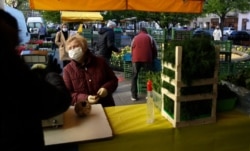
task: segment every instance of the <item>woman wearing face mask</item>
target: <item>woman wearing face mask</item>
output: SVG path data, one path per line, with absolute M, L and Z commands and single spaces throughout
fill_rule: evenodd
M 70 58 L 69 58 L 68 54 L 65 49 L 65 43 L 69 36 L 70 36 L 70 32 L 69 32 L 67 24 L 62 24 L 61 26 L 61 30 L 56 33 L 55 42 L 55 43 L 58 47 L 59 49 L 59 60 L 63 62 L 63 67 L 70 62 Z
M 93 55 L 88 48 L 86 39 L 79 35 L 75 35 L 70 37 L 66 42 L 66 50 L 68 54 L 72 61 L 64 67 L 63 72 L 63 78 L 67 88 L 68 88 L 71 93 L 72 99 L 72 105 L 84 101 L 88 101 L 93 104 L 96 103 L 100 103 L 104 107 L 111 106 L 115 106 L 114 100 L 112 94 L 117 89 L 118 85 L 118 79 L 113 71 L 106 62 L 103 58 Z

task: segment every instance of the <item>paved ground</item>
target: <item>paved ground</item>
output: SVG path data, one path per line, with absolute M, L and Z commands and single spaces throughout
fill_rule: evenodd
M 122 105 L 136 104 L 141 103 L 145 103 L 146 101 L 146 94 L 141 93 L 140 95 L 139 93 L 139 100 L 135 101 L 136 102 L 131 101 L 131 94 L 130 90 L 131 86 L 131 80 L 129 79 L 124 78 L 124 73 L 122 72 L 115 71 L 116 74 L 119 80 L 119 84 L 117 89 L 113 94 L 114 99 L 117 106 Z

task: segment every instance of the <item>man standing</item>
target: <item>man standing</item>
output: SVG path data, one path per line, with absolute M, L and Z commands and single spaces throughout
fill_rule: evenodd
M 40 29 L 39 27 L 38 36 L 40 37 L 37 37 L 41 40 L 45 40 L 46 35 L 47 33 L 46 28 L 42 23 Z
M 152 65 L 153 59 L 157 57 L 157 49 L 153 39 L 150 35 L 149 36 L 145 27 L 141 28 L 139 33 L 133 39 L 131 43 L 131 47 L 132 51 L 131 50 L 132 56 L 132 74 L 131 89 L 131 93 L 132 95 L 131 100 L 134 101 L 138 100 L 138 90 L 137 83 L 138 75 L 142 67 L 143 68 L 146 70 L 152 70 Z
M 104 27 L 99 30 L 99 35 L 97 45 L 97 49 L 95 53 L 98 56 L 100 56 L 104 58 L 110 66 L 110 60 L 112 53 L 112 51 L 119 53 L 120 51 L 115 45 L 115 34 L 113 30 L 116 26 L 116 23 L 112 21 L 108 21 L 107 26 L 108 27 Z
M 218 25 L 217 25 L 214 31 L 213 32 L 213 36 L 215 41 L 220 41 L 222 36 L 222 33 Z

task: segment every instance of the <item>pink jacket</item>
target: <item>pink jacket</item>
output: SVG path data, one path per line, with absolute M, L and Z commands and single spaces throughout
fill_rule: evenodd
M 157 49 L 151 36 L 146 33 L 142 31 L 136 35 L 132 41 L 131 46 L 132 52 L 131 50 L 132 56 L 132 62 L 146 62 L 151 63 L 153 59 L 157 57 Z

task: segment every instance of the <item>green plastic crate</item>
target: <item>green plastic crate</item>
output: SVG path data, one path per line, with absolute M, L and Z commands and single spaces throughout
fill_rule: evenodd
M 216 110 L 219 112 L 223 112 L 232 110 L 234 109 L 236 105 L 237 97 L 232 98 L 220 100 L 217 100 L 217 106 Z
M 147 84 L 146 71 L 143 69 L 141 69 L 140 73 L 139 73 L 137 81 L 138 91 L 139 95 L 141 93 L 146 93 L 147 91 L 147 87 L 146 89 Z
M 128 79 L 132 77 L 132 62 L 130 61 L 124 61 L 123 65 L 124 67 L 124 77 Z

